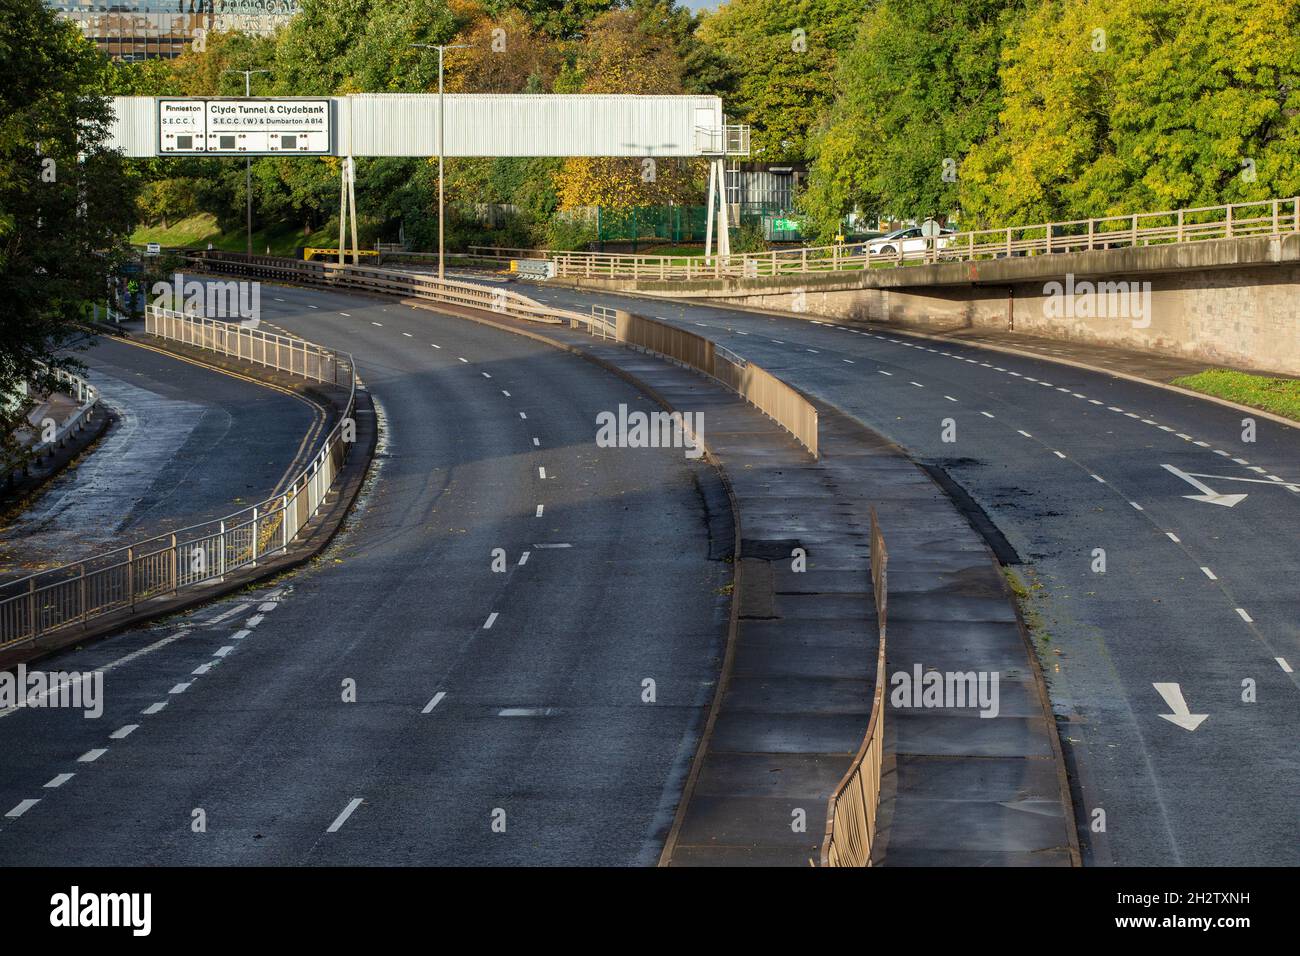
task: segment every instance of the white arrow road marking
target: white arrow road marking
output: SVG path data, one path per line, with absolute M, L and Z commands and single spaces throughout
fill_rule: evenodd
M 1220 494 L 1191 475 L 1180 470 L 1169 464 L 1162 464 L 1162 467 L 1202 492 L 1198 495 L 1184 495 L 1188 500 L 1200 501 L 1228 507 L 1232 507 L 1244 500 L 1248 496 L 1244 494 L 1234 494 L 1228 495 Z M 1201 476 L 1205 477 L 1217 477 L 1215 476 Z
M 1153 686 L 1173 712 L 1172 714 L 1160 714 L 1161 717 L 1189 731 L 1194 731 L 1209 716 L 1205 714 L 1191 714 L 1185 701 L 1178 683 L 1153 683 Z

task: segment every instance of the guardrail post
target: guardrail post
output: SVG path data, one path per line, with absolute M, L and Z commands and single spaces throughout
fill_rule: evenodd
M 127 581 L 128 601 L 133 612 L 135 608 L 134 555 L 133 547 L 128 547 L 127 552 Z
M 254 506 L 252 520 L 252 565 L 256 566 L 258 554 L 259 524 L 258 516 L 259 512 L 257 506 Z
M 1176 241 L 1182 242 L 1184 238 L 1184 226 L 1185 222 L 1184 215 L 1184 211 L 1180 209 L 1177 215 L 1177 230 Z
M 224 519 L 219 522 L 218 549 L 218 578 L 224 580 L 225 575 L 226 545 L 226 532 Z
M 1233 228 L 1232 205 L 1226 205 L 1226 219 L 1225 223 L 1226 227 L 1226 238 L 1232 238 L 1233 234 L 1232 226 Z
M 1133 214 L 1131 218 L 1131 246 L 1135 247 L 1137 242 L 1137 233 L 1138 229 L 1137 222 L 1137 214 Z
M 1011 256 L 1012 248 L 1011 229 L 1009 226 L 1006 230 L 1006 253 L 1008 258 Z
M 171 565 L 171 592 L 175 594 L 178 590 L 180 556 L 178 552 L 176 534 L 170 535 Z
M 1280 234 L 1280 226 L 1279 221 L 1280 205 L 1279 200 L 1275 199 L 1271 202 L 1272 208 L 1272 233 L 1275 237 Z
M 40 636 L 41 630 L 40 616 L 38 611 L 34 576 L 29 582 L 29 617 L 31 624 L 32 639 L 34 640 Z
M 80 619 L 83 624 L 88 620 L 88 606 L 86 589 L 85 570 L 84 562 L 79 565 L 79 599 L 81 610 Z
M 288 522 L 287 495 L 281 495 L 281 549 L 287 551 L 288 542 L 287 531 Z

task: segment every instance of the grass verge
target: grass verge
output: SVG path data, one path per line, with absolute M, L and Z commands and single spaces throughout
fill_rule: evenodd
M 1222 369 L 1211 369 L 1203 372 L 1174 379 L 1172 384 L 1274 413 L 1300 422 L 1300 380 L 1270 377 Z

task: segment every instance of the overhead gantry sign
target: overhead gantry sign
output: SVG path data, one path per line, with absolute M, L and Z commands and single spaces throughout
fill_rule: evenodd
M 710 160 L 709 211 L 710 234 L 716 208 L 718 219 L 718 254 L 729 254 L 723 160 L 749 154 L 749 127 L 727 123 L 719 97 L 662 95 L 456 94 L 355 94 L 334 97 L 226 98 L 116 97 L 107 145 L 129 157 L 196 155 L 291 156 L 342 156 L 345 193 L 355 157 L 565 157 L 702 158 Z

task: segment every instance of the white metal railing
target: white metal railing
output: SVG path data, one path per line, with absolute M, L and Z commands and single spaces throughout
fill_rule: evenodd
M 879 238 L 861 242 L 721 256 L 674 256 L 579 252 L 552 253 L 559 277 L 684 280 L 726 277 L 756 277 L 863 270 L 1036 255 L 1114 249 L 1257 236 L 1275 236 L 1300 231 L 1300 197 L 1204 207 L 952 233 L 945 235 L 892 241 Z
M 344 412 L 311 462 L 282 493 L 233 514 L 139 542 L 74 563 L 34 574 L 0 587 L 0 649 L 11 648 L 116 611 L 135 608 L 138 603 L 223 579 L 226 575 L 286 551 L 328 497 L 355 441 L 356 372 L 350 355 L 264 332 L 150 307 L 146 314 L 146 331 L 159 336 L 247 360 L 314 381 L 339 384 L 349 390 Z
M 72 432 L 78 429 L 98 403 L 98 394 L 97 389 L 79 376 L 64 369 L 55 369 L 54 374 L 55 379 L 59 384 L 67 386 L 68 393 L 77 400 L 78 409 L 58 426 L 52 439 L 48 441 L 39 441 L 30 448 L 31 456 L 40 457 L 51 448 L 56 447 Z

